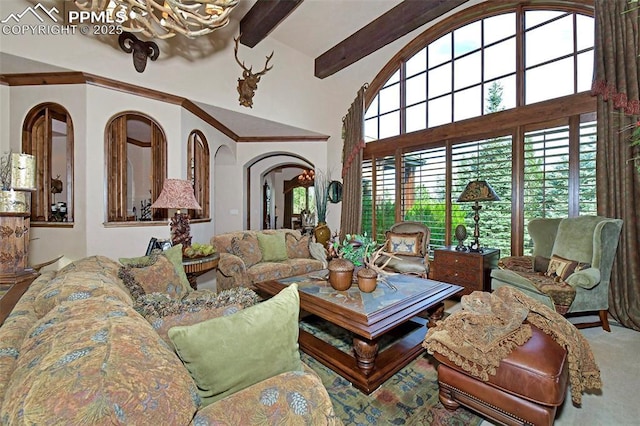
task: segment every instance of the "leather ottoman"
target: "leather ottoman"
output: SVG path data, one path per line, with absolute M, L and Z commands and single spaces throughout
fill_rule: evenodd
M 563 403 L 566 394 L 568 382 L 568 363 L 566 351 L 549 336 L 532 325 L 532 336 L 525 344 L 514 349 L 500 364 L 495 375 L 490 375 L 487 382 L 471 376 L 444 356 L 436 352 L 434 356 L 440 363 L 437 368 L 439 385 L 439 399 L 447 409 L 454 410 L 462 405 L 485 416 L 495 422 L 508 425 L 553 425 L 557 408 Z

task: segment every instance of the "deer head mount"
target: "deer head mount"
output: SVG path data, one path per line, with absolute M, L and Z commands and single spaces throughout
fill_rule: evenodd
M 152 41 L 147 42 L 140 40 L 132 34 L 124 31 L 119 37 L 118 41 L 121 48 L 125 53 L 132 53 L 134 66 L 137 72 L 141 73 L 145 70 L 148 58 L 154 61 L 159 57 L 160 51 L 158 45 Z
M 242 78 L 238 78 L 238 89 L 240 105 L 251 108 L 253 104 L 253 98 L 257 89 L 257 85 L 262 75 L 266 74 L 273 66 L 269 67 L 268 65 L 273 56 L 274 52 L 267 56 L 265 66 L 260 72 L 254 73 L 252 71 L 252 67 L 247 68 L 244 63 L 238 59 L 238 49 L 239 37 L 234 39 L 235 44 L 234 53 L 237 62 L 243 69 Z

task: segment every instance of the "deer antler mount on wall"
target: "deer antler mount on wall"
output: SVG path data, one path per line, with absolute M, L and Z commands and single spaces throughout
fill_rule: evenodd
M 238 49 L 239 37 L 234 39 L 235 44 L 234 53 L 237 63 L 243 68 L 242 78 L 238 78 L 238 89 L 240 105 L 251 108 L 253 104 L 253 98 L 257 89 L 257 85 L 262 75 L 266 74 L 267 71 L 271 70 L 273 66 L 269 67 L 268 65 L 273 56 L 274 52 L 267 56 L 265 66 L 262 71 L 255 73 L 252 72 L 252 67 L 247 68 L 244 63 L 238 59 Z

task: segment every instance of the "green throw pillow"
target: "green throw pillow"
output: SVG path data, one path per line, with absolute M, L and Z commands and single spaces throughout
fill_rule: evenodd
M 262 262 L 277 261 L 282 261 L 288 259 L 285 238 L 285 234 L 282 232 L 278 232 L 273 234 L 269 234 L 257 233 L 257 236 L 260 249 L 262 253 Z
M 269 300 L 243 310 L 229 316 L 210 319 L 194 325 L 173 327 L 169 329 L 168 334 L 179 356 L 195 381 L 204 406 L 212 403 L 261 381 L 287 371 L 303 371 L 298 350 L 298 334 L 299 298 L 297 284 L 293 283 Z
M 183 295 L 188 293 L 192 290 L 182 264 L 182 244 L 178 244 L 162 252 L 163 255 L 173 264 L 176 274 L 178 275 L 183 292 L 182 293 Z M 126 258 L 119 258 L 120 263 L 125 266 L 131 266 L 135 267 L 148 266 L 151 264 L 151 260 L 150 256 L 140 256 L 142 257 Z

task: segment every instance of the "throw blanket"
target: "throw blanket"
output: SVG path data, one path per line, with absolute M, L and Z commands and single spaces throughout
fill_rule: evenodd
M 462 297 L 462 310 L 457 312 L 438 322 L 436 327 L 429 329 L 423 345 L 429 353 L 439 352 L 473 376 L 485 381 L 489 381 L 489 375 L 495 374 L 500 361 L 504 358 L 518 345 L 524 344 L 531 336 L 530 326 L 522 321 L 525 320 L 549 335 L 560 345 L 567 350 L 572 401 L 577 405 L 581 404 L 582 394 L 586 389 L 600 389 L 602 385 L 599 370 L 587 340 L 566 318 L 539 302 L 527 296 L 515 288 L 504 286 L 491 293 L 477 291 Z

